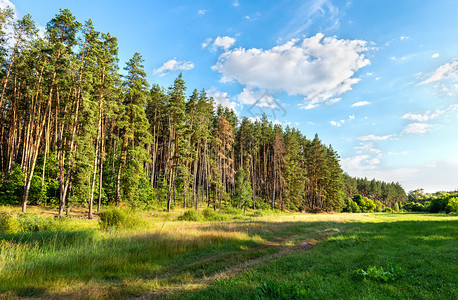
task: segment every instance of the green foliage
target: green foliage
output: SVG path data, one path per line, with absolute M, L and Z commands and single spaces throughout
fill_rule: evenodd
M 224 206 L 220 209 L 220 211 L 221 213 L 233 215 L 238 215 L 242 213 L 242 210 L 232 206 L 228 205 Z
M 399 265 L 395 265 L 397 266 L 391 266 L 386 270 L 383 269 L 383 267 L 378 268 L 375 266 L 369 267 L 367 270 L 359 269 L 354 270 L 353 273 L 356 277 L 361 278 L 365 280 L 370 279 L 372 279 L 376 281 L 381 281 L 385 282 L 394 281 L 397 279 L 404 273 Z
M 426 209 L 428 208 L 424 206 L 420 203 L 412 202 L 408 202 L 403 206 L 403 210 L 404 209 L 408 211 L 413 211 L 420 212 L 428 210 Z
M 300 288 L 295 285 L 296 284 L 290 283 L 281 283 L 274 281 L 263 282 L 260 286 L 259 285 L 256 289 L 259 299 L 305 299 L 308 293 L 310 293 L 310 289 Z
M 357 203 L 352 200 L 351 198 L 347 198 L 345 201 L 345 206 L 343 210 L 344 212 L 357 213 L 361 212 L 361 211 Z
M 433 213 L 437 213 L 441 211 L 445 211 L 445 207 L 447 206 L 448 202 L 448 194 L 446 194 L 432 199 L 430 204 L 428 208 L 429 211 Z
M 393 209 L 395 212 L 399 212 L 400 208 L 399 209 L 399 205 L 397 201 L 394 205 Z
M 124 229 L 128 229 L 133 228 L 142 224 L 142 220 L 134 215 L 132 211 L 116 207 L 112 206 L 114 207 L 109 207 L 105 209 L 99 213 L 100 220 L 99 224 L 101 228 L 105 230 L 113 228 Z
M 211 208 L 207 208 L 203 210 L 202 213 L 205 219 L 209 221 L 223 221 L 227 219 L 226 216 L 219 214 L 216 212 Z
M 20 231 L 25 232 L 31 232 L 46 231 L 55 229 L 54 221 L 52 219 L 46 218 L 43 217 L 37 214 L 25 213 L 23 213 L 18 215 L 17 219 L 19 223 L 20 227 Z
M 192 209 L 191 209 L 184 211 L 183 215 L 179 216 L 178 219 L 178 220 L 191 221 L 197 221 L 201 220 L 201 217 L 196 210 Z
M 446 207 L 445 206 L 445 211 L 447 214 L 453 212 L 458 212 L 458 197 L 453 197 L 448 200 L 448 203 Z
M 384 206 L 379 200 L 375 200 L 374 202 L 376 207 L 375 210 L 377 212 L 382 212 L 384 208 Z
M 5 172 L 0 174 L 0 204 L 9 204 L 11 205 L 20 203 L 23 195 L 23 186 L 24 174 L 21 169 L 19 165 L 15 164 L 12 169 L 11 175 Z
M 5 212 L 1 212 L 3 213 L 0 213 L 0 234 L 9 234 L 18 232 L 20 229 L 20 225 L 16 218 L 9 213 Z

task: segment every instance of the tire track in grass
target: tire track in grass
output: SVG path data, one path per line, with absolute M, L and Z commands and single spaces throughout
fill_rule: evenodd
M 267 241 L 258 246 L 245 250 L 248 251 L 257 251 L 263 248 L 276 250 L 275 253 L 245 260 L 235 265 L 220 271 L 216 272 L 212 275 L 194 279 L 184 283 L 172 284 L 158 289 L 146 294 L 134 298 L 144 299 L 159 298 L 180 298 L 181 295 L 196 291 L 214 283 L 218 280 L 225 280 L 239 275 L 245 273 L 266 262 L 271 262 L 282 257 L 303 251 L 307 251 L 312 249 L 321 242 L 333 235 L 337 233 L 341 233 L 340 229 L 334 228 L 317 231 L 317 235 L 304 240 L 293 242 L 305 234 L 295 235 L 286 238 L 284 237 L 275 239 L 271 241 Z M 209 262 L 214 261 L 220 257 L 233 255 L 236 251 L 217 255 L 197 261 L 181 267 L 179 270 L 186 271 L 187 267 L 201 264 L 203 262 Z

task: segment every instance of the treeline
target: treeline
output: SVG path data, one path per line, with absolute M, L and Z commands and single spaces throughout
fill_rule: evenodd
M 424 193 L 424 189 L 413 190 L 408 192 L 408 202 L 403 205 L 402 209 L 409 211 L 430 212 L 434 213 L 441 212 L 451 213 L 452 212 L 458 212 L 458 192 L 439 192 L 432 194 L 428 193 Z
M 1 72 L 2 92 L 0 100 L 0 204 L 21 204 L 24 212 L 30 202 L 57 205 L 61 216 L 73 204 L 86 204 L 89 209 L 89 217 L 103 205 L 125 203 L 137 207 L 166 207 L 169 211 L 175 206 L 199 208 L 202 204 L 216 209 L 226 205 L 247 209 L 270 208 L 304 211 L 342 211 L 346 194 L 355 192 L 348 185 L 348 177 L 342 174 L 338 156 L 331 146 L 324 145 L 315 134 L 314 139 L 308 139 L 298 130 L 273 124 L 265 117 L 254 123 L 245 118 L 239 120 L 233 111 L 219 106 L 204 91 L 195 90 L 186 97 L 186 84 L 180 74 L 168 89 L 148 84 L 141 54 L 137 53 L 126 63 L 124 76 L 119 73 L 117 39 L 109 34 L 96 31 L 90 19 L 83 25 L 76 20 L 68 9 L 60 11 L 47 25 L 44 39 L 39 36 L 30 15 L 14 22 L 14 47 L 8 51 L 6 34 L 1 32 Z M 11 21 L 11 11 L 3 10 L 1 14 L 1 30 Z M 387 204 L 394 198 L 388 191 L 388 196 L 380 200 Z
M 378 201 L 385 205 L 389 207 L 394 207 L 394 203 L 404 204 L 408 199 L 406 193 L 400 184 L 396 182 L 387 183 L 387 182 L 375 180 L 376 179 L 369 180 L 366 178 L 358 178 L 352 177 L 345 173 L 343 177 L 346 198 L 352 198 L 356 195 L 360 195 L 371 199 L 375 201 Z

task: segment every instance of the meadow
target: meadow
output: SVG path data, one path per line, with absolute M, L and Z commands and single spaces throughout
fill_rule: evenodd
M 420 213 L 320 214 L 269 214 L 225 215 L 225 221 L 178 221 L 183 211 L 178 210 L 171 214 L 165 212 L 141 213 L 136 227 L 129 229 L 109 228 L 101 231 L 98 220 L 79 219 L 78 211 L 72 218 L 55 221 L 55 229 L 33 232 L 20 232 L 0 235 L 0 298 L 38 297 L 43 298 L 93 298 L 122 299 L 126 298 L 209 299 L 375 299 L 398 298 L 433 299 L 458 299 L 457 284 L 458 215 Z M 33 207 L 30 211 L 53 219 L 53 210 Z M 2 212 L 17 213 L 16 208 L 0 208 Z

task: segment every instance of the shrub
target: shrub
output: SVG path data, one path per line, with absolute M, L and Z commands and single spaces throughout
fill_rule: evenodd
M 449 199 L 447 206 L 445 207 L 445 211 L 447 214 L 453 212 L 458 212 L 458 198 L 456 197 L 452 197 L 454 198 Z
M 439 211 L 444 211 L 446 206 L 448 205 L 448 199 L 444 197 L 438 196 L 440 197 L 434 198 L 432 199 L 430 204 L 428 208 L 429 212 L 436 213 L 441 212 Z
M 207 208 L 202 211 L 204 212 L 202 212 L 205 219 L 211 221 L 221 221 L 225 220 L 225 216 L 221 215 L 217 213 L 212 209 L 211 208 Z
M 191 221 L 198 221 L 202 218 L 201 217 L 196 210 L 192 209 L 185 211 L 182 215 L 178 217 L 178 220 Z
M 26 232 L 30 232 L 45 231 L 54 229 L 54 223 L 52 219 L 42 217 L 42 216 L 36 214 L 26 213 L 22 213 L 18 215 L 18 220 L 20 227 L 20 231 Z
M 345 202 L 346 204 L 345 208 L 342 210 L 345 212 L 357 213 L 361 212 L 360 208 L 357 203 L 350 198 L 347 198 Z
M 133 215 L 132 212 L 127 210 L 116 207 L 109 207 L 99 213 L 100 221 L 100 225 L 102 229 L 115 228 L 133 228 L 140 224 L 140 220 Z
M 393 211 L 394 210 L 395 212 L 399 212 L 399 209 L 400 211 L 399 205 L 397 201 L 394 205 Z
M 242 210 L 232 206 L 225 206 L 219 211 L 225 214 L 227 214 L 238 215 L 242 213 Z
M 15 233 L 19 231 L 20 229 L 20 225 L 18 221 L 10 214 L 6 212 L 2 212 L 4 213 L 0 213 L 0 234 L 5 234 L 3 233 L 10 234 Z
M 375 210 L 377 212 L 382 212 L 384 207 L 384 206 L 379 200 L 375 200 L 374 202 L 376 207 Z
M 376 208 L 376 205 L 373 200 L 369 199 L 370 198 L 365 198 L 366 213 L 367 212 L 374 212 Z
M 393 209 L 389 207 L 385 207 L 384 212 L 394 213 L 393 212 L 395 211 Z
M 264 214 L 261 210 L 258 210 L 254 211 L 254 212 L 252 216 L 255 217 L 260 217 L 264 216 Z

